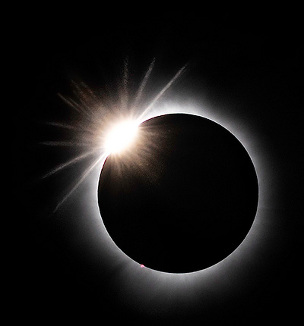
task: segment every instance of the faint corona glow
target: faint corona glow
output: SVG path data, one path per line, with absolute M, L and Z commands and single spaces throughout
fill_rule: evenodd
M 153 59 L 135 93 L 129 93 L 128 84 L 128 62 L 125 61 L 122 92 L 118 93 L 119 101 L 112 104 L 106 105 L 109 101 L 106 95 L 97 94 L 84 83 L 73 83 L 73 90 L 76 99 L 58 94 L 60 98 L 72 109 L 75 116 L 80 117 L 76 121 L 81 121 L 81 125 L 74 124 L 69 122 L 64 124 L 56 122 L 50 123 L 57 128 L 64 128 L 71 131 L 75 141 L 63 142 L 48 141 L 42 144 L 50 146 L 77 146 L 83 151 L 75 157 L 47 172 L 44 177 L 49 177 L 87 158 L 92 157 L 91 162 L 86 167 L 84 173 L 79 175 L 79 179 L 63 199 L 57 204 L 56 211 L 68 199 L 90 174 L 92 197 L 95 203 L 89 211 L 97 220 L 101 218 L 97 200 L 97 185 L 104 162 L 109 154 L 119 154 L 141 139 L 136 139 L 138 129 L 141 123 L 152 118 L 163 115 L 181 113 L 199 116 L 213 121 L 231 132 L 241 143 L 248 153 L 255 167 L 259 183 L 259 198 L 256 216 L 250 231 L 237 249 L 223 260 L 203 270 L 180 274 L 175 274 L 153 270 L 135 261 L 120 250 L 109 238 L 111 251 L 118 250 L 120 259 L 128 262 L 130 270 L 136 280 L 135 266 L 148 270 L 147 279 L 152 282 L 159 282 L 173 276 L 172 282 L 176 285 L 187 275 L 192 278 L 201 277 L 208 279 L 215 278 L 233 265 L 238 265 L 242 256 L 242 261 L 247 257 L 246 252 L 249 248 L 254 256 L 254 250 L 258 250 L 257 242 L 258 234 L 262 227 L 263 217 L 271 199 L 269 182 L 273 177 L 273 171 L 266 160 L 267 156 L 263 144 L 257 135 L 253 136 L 254 131 L 245 116 L 231 116 L 230 110 L 223 106 L 215 105 L 200 97 L 190 99 L 186 97 L 183 101 L 165 97 L 166 92 L 177 82 L 186 70 L 187 64 L 180 68 L 166 84 L 151 97 L 147 97 L 150 91 L 146 92 L 155 64 L 155 59 Z M 125 283 L 124 278 L 125 272 L 121 272 L 121 284 Z M 132 283 L 136 288 L 137 281 Z
M 107 133 L 105 143 L 105 151 L 109 154 L 114 153 L 119 153 L 123 151 L 133 143 L 136 137 L 138 129 L 138 122 L 131 120 L 126 120 L 118 123 Z

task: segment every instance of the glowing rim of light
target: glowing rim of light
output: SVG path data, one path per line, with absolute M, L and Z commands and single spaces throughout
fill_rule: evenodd
M 203 272 L 207 270 L 217 268 L 225 262 L 230 257 L 237 254 L 237 253 L 243 245 L 243 243 L 249 241 L 250 235 L 256 226 L 260 208 L 265 205 L 267 195 L 265 189 L 263 189 L 263 183 L 259 182 L 263 179 L 263 171 L 262 166 L 265 165 L 259 158 L 254 148 L 252 140 L 245 128 L 240 128 L 240 124 L 236 120 L 228 119 L 219 114 L 217 117 L 209 108 L 193 105 L 188 105 L 185 111 L 185 106 L 181 107 L 182 106 L 172 103 L 168 104 L 168 102 L 160 106 L 154 107 L 144 116 L 134 120 L 138 126 L 142 123 L 153 118 L 169 114 L 185 114 L 197 116 L 210 120 L 227 130 L 239 141 L 247 152 L 253 164 L 257 176 L 259 193 L 256 214 L 252 225 L 244 239 L 234 251 L 220 261 L 206 268 L 201 270 L 183 273 L 173 273 L 155 270 L 145 265 L 145 269 L 153 271 L 157 273 L 162 273 L 172 275 L 190 274 Z M 108 234 L 114 244 L 121 252 L 138 266 L 141 266 L 145 262 L 137 262 L 132 258 L 130 257 L 118 247 L 109 234 Z M 101 162 L 98 170 L 100 176 L 100 173 L 103 167 L 105 160 Z M 103 219 L 99 211 L 98 211 L 99 218 Z M 97 209 L 99 207 L 97 201 Z
M 98 203 L 98 185 L 101 171 L 107 156 L 102 146 L 98 143 L 101 154 L 98 160 L 93 163 L 70 192 L 57 206 L 58 207 L 73 193 L 84 180 L 88 180 L 86 196 L 90 199 L 81 207 L 86 207 L 86 214 L 90 214 L 98 225 L 98 230 L 102 236 L 98 237 L 104 247 L 98 249 L 105 250 L 103 260 L 112 264 L 108 268 L 114 272 L 117 289 L 117 296 L 128 298 L 127 303 L 132 305 L 135 300 L 138 308 L 152 310 L 154 302 L 158 302 L 172 296 L 172 291 L 176 291 L 188 300 L 187 306 L 195 300 L 201 304 L 202 297 L 206 295 L 208 300 L 210 293 L 222 296 L 223 292 L 231 291 L 231 278 L 234 278 L 235 282 L 240 282 L 239 276 L 244 277 L 244 270 L 252 267 L 252 260 L 258 260 L 262 245 L 273 240 L 265 238 L 265 232 L 272 232 L 269 221 L 269 209 L 274 214 L 275 197 L 277 189 L 273 186 L 274 179 L 278 178 L 278 171 L 273 169 L 274 162 L 270 148 L 266 148 L 262 138 L 258 136 L 246 118 L 245 107 L 241 116 L 239 107 L 237 115 L 233 116 L 233 111 L 221 105 L 209 105 L 205 106 L 206 102 L 200 98 L 197 102 L 178 104 L 174 102 L 159 100 L 183 71 L 185 67 L 183 67 L 147 106 L 143 113 L 137 112 L 138 125 L 145 121 L 162 115 L 184 113 L 182 114 L 194 115 L 211 120 L 225 129 L 238 139 L 248 154 L 254 166 L 258 182 L 259 195 L 256 214 L 252 225 L 245 238 L 234 251 L 216 264 L 201 270 L 184 273 L 171 273 L 152 269 L 148 267 L 142 268 L 144 262 L 137 262 L 122 251 L 114 242 L 104 226 Z M 149 77 L 154 64 L 154 59 L 147 72 L 139 89 L 135 102 L 140 96 Z M 85 110 L 67 98 L 62 98 L 79 113 Z M 163 304 L 170 306 L 171 300 Z M 151 283 L 153 288 L 158 292 L 151 291 Z M 104 136 L 97 136 L 98 141 Z M 200 294 L 196 288 L 200 286 Z M 50 175 L 60 169 L 55 169 Z M 189 287 L 193 286 L 193 293 Z M 250 249 L 250 258 L 247 254 Z M 68 165 L 63 163 L 62 167 Z M 150 291 L 146 290 L 148 285 Z M 156 102 L 161 104 L 156 106 Z M 227 283 L 227 273 L 229 278 Z M 222 293 L 218 293 L 220 288 Z
M 149 311 L 153 304 L 159 306 L 160 300 L 164 306 L 170 304 L 165 300 L 169 293 L 183 294 L 188 293 L 184 300 L 191 302 L 196 302 L 212 291 L 214 296 L 220 295 L 220 290 L 232 291 L 230 282 L 240 282 L 241 278 L 246 278 L 246 268 L 254 261 L 258 260 L 264 244 L 272 240 L 263 237 L 266 232 L 270 232 L 270 227 L 265 217 L 269 212 L 269 203 L 274 203 L 273 194 L 275 193 L 270 184 L 276 172 L 271 167 L 272 160 L 261 138 L 250 128 L 250 123 L 245 121 L 243 117 L 229 117 L 229 111 L 222 107 L 216 109 L 211 106 L 206 106 L 200 103 L 196 104 L 178 104 L 167 101 L 161 105 L 154 107 L 143 117 L 137 120 L 139 124 L 156 117 L 169 114 L 185 114 L 194 115 L 211 120 L 226 129 L 240 141 L 253 163 L 257 177 L 259 193 L 256 214 L 252 225 L 245 238 L 233 252 L 217 263 L 202 270 L 184 273 L 173 273 L 155 270 L 146 266 L 142 268 L 144 262 L 137 262 L 120 249 L 113 240 L 106 229 L 100 213 L 97 194 L 99 179 L 105 160 L 101 161 L 98 166 L 91 175 L 90 189 L 94 200 L 92 204 L 92 213 L 101 223 L 102 233 L 106 236 L 107 253 L 111 252 L 111 267 L 116 276 L 117 298 L 129 298 L 128 305 L 141 305 L 141 309 Z M 156 292 L 145 289 L 153 284 Z M 196 292 L 200 289 L 200 295 Z M 247 256 L 249 250 L 251 254 Z

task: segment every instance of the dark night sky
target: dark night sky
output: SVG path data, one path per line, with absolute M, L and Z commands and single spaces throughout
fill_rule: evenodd
M 144 17 L 139 14 L 134 17 L 101 11 L 100 20 L 64 15 L 31 15 L 18 20 L 10 38 L 12 54 L 10 65 L 14 79 L 14 97 L 11 101 L 13 143 L 12 147 L 13 177 L 13 218 L 17 232 L 11 246 L 14 263 L 12 299 L 8 302 L 14 315 L 16 310 L 23 320 L 71 320 L 96 318 L 99 323 L 110 317 L 114 322 L 122 316 L 128 320 L 144 322 L 180 322 L 187 325 L 192 321 L 218 320 L 255 321 L 282 319 L 290 320 L 300 314 L 301 287 L 303 211 L 302 194 L 303 171 L 301 103 L 302 57 L 300 23 L 297 10 L 282 10 L 276 12 L 260 14 L 244 12 L 240 14 L 230 12 L 210 15 L 179 11 Z M 104 85 L 111 91 L 121 78 L 123 61 L 127 56 L 133 70 L 134 88 L 155 56 L 155 86 L 164 85 L 183 64 L 188 63 L 187 71 L 176 85 L 177 92 L 171 91 L 167 94 L 180 101 L 183 97 L 199 99 L 232 119 L 245 119 L 252 135 L 259 139 L 261 156 L 270 164 L 273 177 L 269 182 L 275 197 L 270 204 L 269 221 L 272 230 L 264 234 L 266 247 L 262 249 L 253 269 L 264 270 L 247 278 L 252 284 L 249 291 L 242 280 L 231 284 L 231 296 L 226 292 L 222 294 L 217 286 L 217 301 L 196 301 L 181 313 L 177 307 L 166 314 L 153 306 L 149 312 L 126 304 L 127 298 L 118 300 L 116 278 L 107 266 L 111 261 L 111 254 L 104 253 L 104 259 L 98 260 L 96 252 L 98 235 L 91 220 L 82 218 L 86 208 L 80 203 L 67 205 L 53 216 L 49 214 L 54 204 L 63 195 L 70 180 L 78 173 L 74 170 L 59 174 L 45 181 L 38 180 L 40 176 L 57 164 L 68 159 L 73 149 L 61 150 L 37 145 L 40 141 L 65 138 L 65 134 L 44 125 L 41 121 L 63 121 L 69 118 L 69 111 L 57 98 L 57 92 L 68 93 L 70 79 L 82 79 L 94 88 Z

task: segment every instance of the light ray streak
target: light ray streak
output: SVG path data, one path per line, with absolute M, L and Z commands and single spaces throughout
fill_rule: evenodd
M 92 150 L 94 151 L 90 151 L 76 157 L 64 163 L 63 163 L 56 167 L 55 168 L 44 175 L 43 174 L 42 179 L 46 178 L 56 173 L 69 166 L 74 164 L 87 157 L 95 153 L 96 155 L 96 150 Z
M 123 95 L 121 98 L 121 109 L 124 110 L 128 107 L 129 96 L 128 93 L 128 84 L 129 72 L 128 63 L 128 59 L 127 57 L 124 61 L 123 79 L 123 84 L 122 82 L 123 88 Z
M 142 96 L 142 94 L 149 78 L 154 66 L 155 60 L 155 58 L 153 58 L 152 62 L 151 62 L 147 71 L 140 85 L 136 95 L 135 98 L 133 106 L 136 108 Z
M 97 165 L 100 162 L 106 158 L 107 154 L 105 153 L 101 155 L 100 155 L 97 160 L 93 162 L 93 164 L 88 167 L 81 176 L 79 180 L 78 181 L 68 193 L 64 196 L 62 200 L 58 203 L 53 212 L 55 213 L 58 209 L 71 195 L 81 184 Z
M 59 93 L 56 94 L 61 98 L 59 99 L 62 99 L 67 105 L 68 103 L 68 106 L 72 108 L 79 113 L 83 113 L 84 112 L 82 108 L 80 108 L 80 106 L 73 100 L 67 97 L 66 97 Z
M 84 137 L 90 138 L 91 135 L 95 135 L 97 133 L 96 132 L 93 127 L 89 128 L 86 123 L 85 125 L 84 123 L 72 125 L 71 124 L 55 122 L 42 122 L 47 125 L 64 129 L 76 131 L 77 133 L 81 133 L 81 138 L 86 138 Z M 46 141 L 45 140 L 44 145 L 52 145 L 48 143 L 52 141 Z
M 75 126 L 64 123 L 54 122 L 43 122 L 46 124 L 52 126 L 61 128 L 66 129 L 73 130 L 77 130 L 80 129 Z
M 39 143 L 40 145 L 51 146 L 64 146 L 62 147 L 69 146 L 76 146 L 85 147 L 91 145 L 88 143 L 83 143 L 72 141 L 44 141 Z
M 142 113 L 139 117 L 139 120 L 142 120 L 143 118 L 153 106 L 164 94 L 172 85 L 179 77 L 185 69 L 187 65 L 187 64 L 183 66 L 174 76 L 167 84 L 154 98 L 150 103 L 148 106 Z
M 88 97 L 85 93 L 85 89 L 87 92 L 87 88 L 85 84 L 86 83 L 80 82 L 77 83 L 76 81 L 72 80 L 72 84 L 74 88 L 74 93 L 77 93 L 79 100 L 85 105 L 88 98 Z
M 92 100 L 97 101 L 98 101 L 98 98 L 94 92 L 86 83 L 82 82 L 80 82 L 80 84 L 79 88 L 82 92 L 83 97 L 85 101 L 91 102 Z M 87 94 L 85 93 L 86 91 L 87 93 Z

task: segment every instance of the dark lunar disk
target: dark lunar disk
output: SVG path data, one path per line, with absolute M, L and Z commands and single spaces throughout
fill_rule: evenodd
M 252 162 L 247 152 L 240 142 L 228 131 L 216 123 L 205 118 L 186 114 L 169 114 L 150 119 L 141 124 L 136 144 L 121 154 L 107 156 L 99 181 L 98 198 L 101 215 L 108 233 L 119 248 L 126 254 L 137 262 L 155 270 L 177 273 L 192 272 L 209 267 L 225 258 L 239 246 L 251 228 L 256 212 L 258 200 L 258 185 L 256 173 Z

